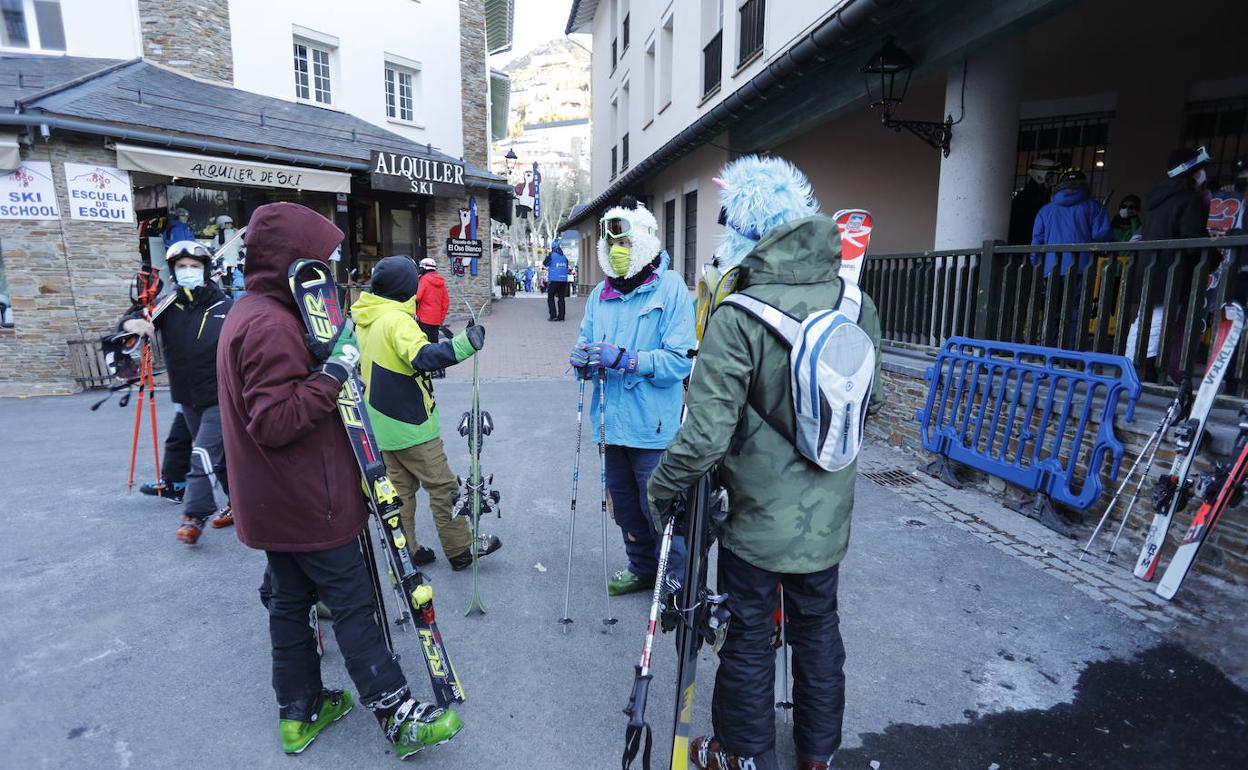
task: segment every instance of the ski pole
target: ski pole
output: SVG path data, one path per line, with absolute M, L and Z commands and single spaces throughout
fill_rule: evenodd
M 572 491 L 570 511 L 564 611 L 560 622 L 566 634 L 567 626 L 573 622 L 569 614 L 570 606 L 570 594 L 574 547 L 575 520 L 579 480 L 579 467 L 582 445 L 584 401 L 586 385 L 586 377 L 578 375 L 578 390 L 576 442 L 576 447 L 572 477 Z
M 622 769 L 628 770 L 641 748 L 644 735 L 643 768 L 649 768 L 652 745 L 651 727 L 645 720 L 645 713 L 648 697 L 648 688 L 651 680 L 650 663 L 665 582 L 661 579 L 656 579 L 652 599 L 646 633 L 640 662 L 635 668 L 634 686 L 624 713 L 630 718 L 626 730 L 626 743 L 622 759 Z M 665 576 L 674 534 L 674 517 L 667 520 L 662 534 L 657 575 Z
M 150 412 L 151 433 L 153 444 L 155 477 L 159 482 L 161 478 L 159 435 L 157 417 L 156 395 L 154 377 L 154 352 L 149 345 L 147 360 L 148 400 Z
M 1125 489 L 1131 481 L 1137 468 L 1155 441 L 1159 444 L 1166 425 L 1166 420 L 1163 421 L 1148 439 L 1105 509 L 1097 525 L 1086 543 L 1081 550 L 1078 560 L 1082 560 L 1088 553 L 1106 522 L 1111 512 Z M 1165 417 L 1169 418 L 1169 411 Z
M 608 539 L 608 521 L 607 490 L 605 464 L 606 439 L 605 428 L 606 396 L 606 375 L 605 370 L 600 369 L 598 378 L 599 394 L 598 404 L 599 422 L 599 446 L 602 526 L 602 539 L 604 582 L 606 609 L 606 615 L 603 619 L 603 633 L 607 633 L 618 620 L 611 614 L 609 583 L 609 570 L 607 549 Z

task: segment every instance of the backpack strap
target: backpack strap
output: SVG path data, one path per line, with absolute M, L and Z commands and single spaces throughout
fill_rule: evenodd
M 753 316 L 788 344 L 790 348 L 796 345 L 801 332 L 801 322 L 792 316 L 777 308 L 750 295 L 738 292 L 725 297 L 721 303 L 737 306 Z
M 858 284 L 842 277 L 843 291 L 835 309 L 841 312 L 852 321 L 857 324 L 860 320 L 863 296 Z

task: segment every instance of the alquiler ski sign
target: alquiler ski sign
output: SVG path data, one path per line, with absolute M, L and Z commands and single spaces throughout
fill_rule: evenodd
M 464 168 L 462 164 L 433 158 L 373 150 L 370 157 L 371 168 L 370 183 L 373 189 L 441 197 L 461 197 L 465 194 L 464 179 Z

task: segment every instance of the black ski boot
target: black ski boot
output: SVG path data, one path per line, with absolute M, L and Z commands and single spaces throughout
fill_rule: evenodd
M 143 495 L 162 497 L 176 503 L 181 503 L 184 497 L 186 484 L 185 482 L 168 482 L 161 480 L 147 483 L 140 486 L 139 490 Z
M 483 534 L 477 537 L 477 558 L 486 556 L 500 549 L 502 544 L 497 536 Z M 454 571 L 461 571 L 471 566 L 473 561 L 472 546 L 460 554 L 449 558 L 450 565 Z

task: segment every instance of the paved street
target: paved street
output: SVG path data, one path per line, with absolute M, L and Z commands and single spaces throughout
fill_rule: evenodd
M 110 403 L 92 414 L 89 396 L 0 400 L 5 461 L 0 472 L 6 502 L 0 552 L 7 576 L 0 587 L 0 677 L 7 687 L 0 709 L 3 767 L 96 768 L 386 767 L 394 762 L 372 718 L 360 707 L 294 761 L 281 755 L 269 671 L 267 623 L 256 594 L 264 557 L 238 543 L 232 530 L 209 531 L 195 548 L 174 540 L 178 505 L 126 493 L 124 485 L 134 411 Z M 842 623 L 848 652 L 845 744 L 837 768 L 1240 768 L 1248 738 L 1248 696 L 1212 665 L 1176 646 L 1168 636 L 985 539 L 910 487 L 890 489 L 860 477 L 852 548 L 842 570 Z M 485 523 L 505 544 L 480 570 L 489 615 L 464 618 L 469 575 L 451 572 L 443 556 L 430 568 L 443 634 L 470 696 L 461 711 L 468 728 L 454 742 L 413 759 L 413 768 L 615 768 L 623 742 L 625 704 L 644 629 L 647 597 L 631 596 L 610 604 L 620 621 L 611 634 L 599 633 L 604 607 L 596 472 L 584 474 L 573 571 L 572 628 L 560 634 L 576 388 L 562 373 L 581 307 L 571 303 L 566 324 L 547 323 L 543 301 L 519 298 L 496 303 L 481 364 L 482 402 L 498 426 L 484 447 L 483 463 L 503 496 L 503 518 Z M 657 755 L 669 741 L 674 671 L 672 640 L 665 636 L 657 645 L 650 709 Z M 468 403 L 467 365 L 437 385 L 440 407 L 451 424 Z M 707 727 L 714 657 L 706 652 L 699 668 L 697 725 Z M 428 689 L 412 637 L 396 636 L 405 669 L 418 693 Z M 329 686 L 351 687 L 329 632 L 323 670 Z M 863 470 L 901 465 L 908 460 L 884 446 L 869 446 Z M 464 470 L 467 446 L 457 435 L 445 437 L 454 469 Z M 613 528 L 607 553 L 612 570 L 622 565 L 623 547 Z M 779 722 L 781 755 L 791 767 L 790 728 Z M 418 514 L 420 541 L 434 543 L 432 523 Z M 582 466 L 596 471 L 596 451 L 587 440 Z M 162 394 L 162 422 L 171 413 Z

